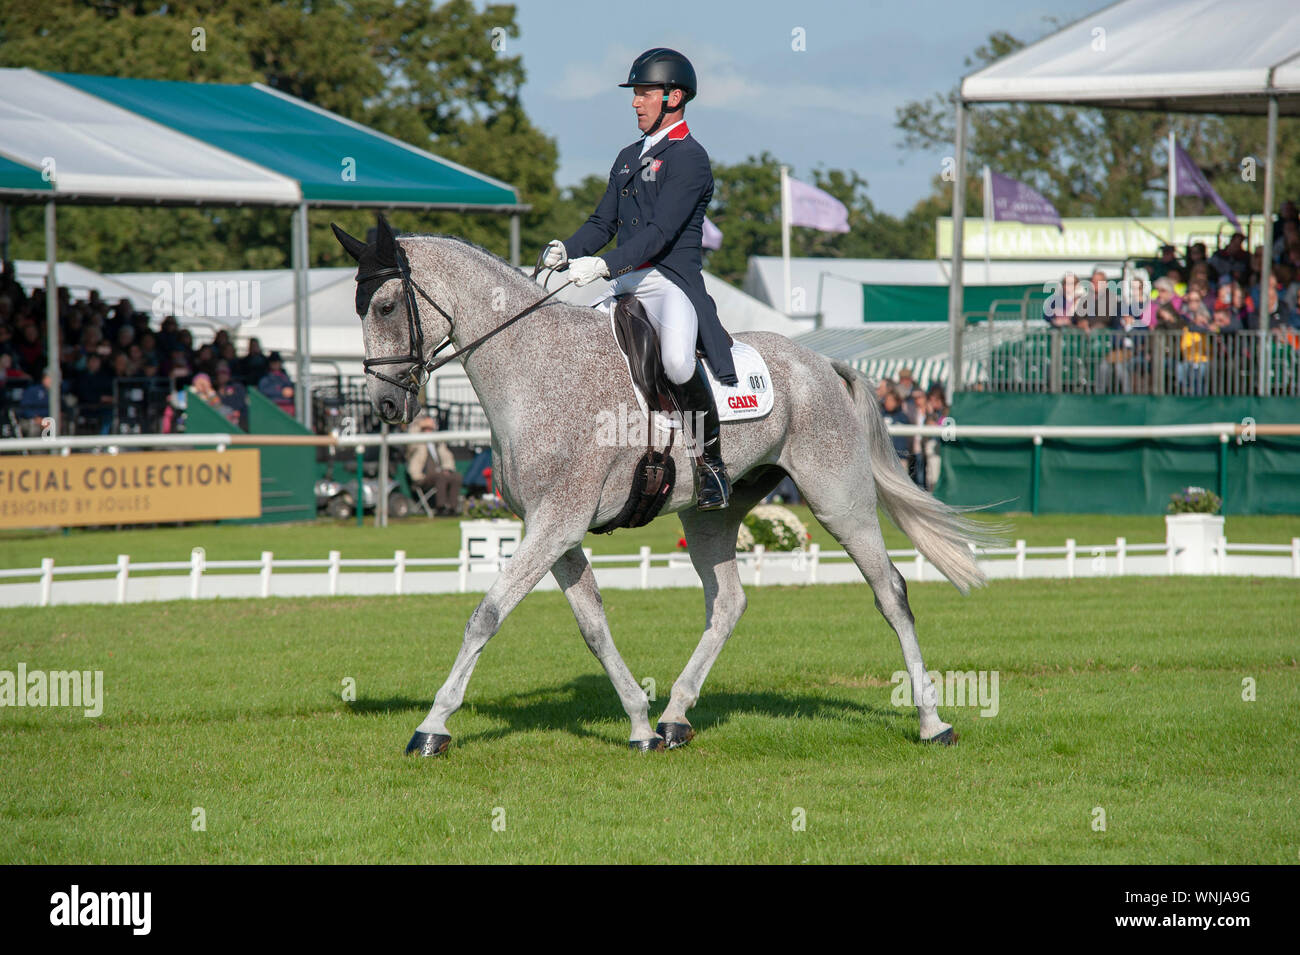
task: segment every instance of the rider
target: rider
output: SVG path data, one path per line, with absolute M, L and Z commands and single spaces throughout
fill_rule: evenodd
M 737 383 L 728 337 L 718 318 L 715 303 L 705 290 L 701 269 L 702 222 L 714 188 L 708 153 L 692 136 L 683 117 L 686 103 L 697 94 L 696 75 L 687 57 L 673 50 L 655 47 L 636 58 L 622 87 L 634 89 L 633 104 L 643 138 L 620 151 L 612 167 L 606 192 L 589 220 L 566 240 L 549 242 L 544 255 L 544 265 L 555 269 L 569 262 L 569 275 L 578 287 L 613 275 L 611 297 L 634 292 L 658 331 L 665 374 L 675 387 L 683 413 L 703 413 L 703 433 L 695 477 L 697 505 L 702 511 L 727 507 L 731 488 L 721 453 L 719 417 L 708 377 L 696 353 L 698 339 L 718 379 L 729 386 Z M 600 257 L 592 255 L 617 234 L 617 248 Z

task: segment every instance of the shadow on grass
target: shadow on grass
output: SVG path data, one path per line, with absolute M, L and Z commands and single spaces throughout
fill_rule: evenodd
M 465 703 L 467 709 L 506 725 L 461 737 L 462 742 L 502 739 L 519 732 L 562 730 L 576 737 L 606 740 L 609 734 L 592 728 L 593 724 L 626 719 L 613 688 L 603 674 L 585 674 L 559 686 Z M 913 738 L 917 737 L 914 710 L 866 704 L 839 696 L 757 691 L 730 691 L 724 688 L 713 691 L 706 689 L 698 706 L 691 711 L 691 722 L 699 733 L 751 715 L 796 720 L 849 718 Z M 409 711 L 422 717 L 433 701 L 406 697 L 361 698 L 347 705 L 351 712 L 360 715 Z M 651 706 L 652 723 L 668 702 L 662 698 Z

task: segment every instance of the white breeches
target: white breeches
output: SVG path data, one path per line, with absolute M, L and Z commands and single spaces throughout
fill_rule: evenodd
M 644 269 L 627 273 L 611 283 L 608 297 L 601 304 L 608 304 L 618 295 L 634 293 L 644 307 L 659 336 L 662 362 L 668 379 L 675 384 L 682 384 L 694 375 L 696 364 L 696 345 L 698 334 L 698 321 L 694 308 L 686 294 L 670 280 L 654 269 Z

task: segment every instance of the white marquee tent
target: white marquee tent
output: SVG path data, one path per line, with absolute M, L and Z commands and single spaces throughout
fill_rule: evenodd
M 1272 247 L 1277 116 L 1300 116 L 1300 2 L 1284 0 L 1121 0 L 963 79 L 956 114 L 956 173 L 953 194 L 954 257 L 950 293 L 951 347 L 954 365 L 961 355 L 962 231 L 964 218 L 966 110 L 978 104 L 1025 102 L 1177 112 L 1267 115 L 1264 197 L 1264 248 Z M 1266 349 L 1261 348 L 1261 394 L 1267 389 Z M 1268 289 L 1269 257 L 1265 255 L 1261 289 Z

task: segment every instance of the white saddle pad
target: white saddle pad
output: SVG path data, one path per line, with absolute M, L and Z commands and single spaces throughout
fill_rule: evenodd
M 703 362 L 714 396 L 721 421 L 737 421 L 763 418 L 771 412 L 774 402 L 773 385 L 764 359 L 760 353 L 750 345 L 733 340 L 731 352 L 738 380 L 734 387 L 719 382 L 708 362 Z M 658 429 L 665 432 L 682 426 L 676 415 L 669 417 L 656 411 L 655 422 Z M 646 399 L 633 381 L 627 356 L 623 354 L 624 366 L 642 414 L 648 411 Z M 611 334 L 615 335 L 612 303 L 607 309 L 610 319 Z

